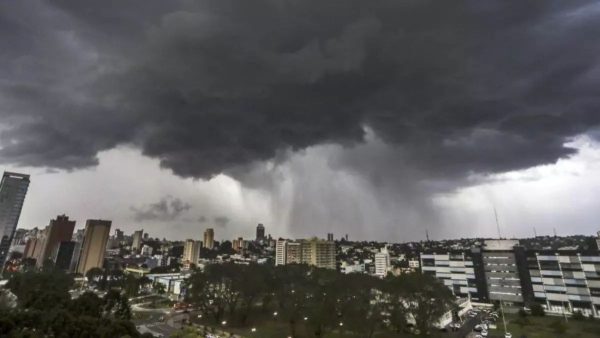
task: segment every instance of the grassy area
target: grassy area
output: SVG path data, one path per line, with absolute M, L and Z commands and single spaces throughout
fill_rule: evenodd
M 523 337 L 532 338 L 552 338 L 556 337 L 565 338 L 593 338 L 600 337 L 600 320 L 585 320 L 577 321 L 569 319 L 568 323 L 561 317 L 549 316 L 539 317 L 527 316 L 527 322 L 519 324 L 520 319 L 515 315 L 510 315 L 506 317 L 508 330 L 514 338 L 519 338 Z M 498 321 L 498 330 L 492 330 L 491 333 L 495 336 L 502 336 L 503 330 L 501 321 Z M 565 332 L 560 332 L 562 327 Z

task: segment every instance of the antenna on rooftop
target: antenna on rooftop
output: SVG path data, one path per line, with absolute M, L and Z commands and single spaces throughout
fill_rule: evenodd
M 537 236 L 537 234 L 536 229 L 537 228 L 533 227 L 534 237 L 535 239 Z
M 557 237 L 556 228 L 553 228 L 553 231 L 554 237 Z
M 428 229 L 426 229 L 426 239 L 428 243 L 430 241 L 429 236 Z
M 494 212 L 496 224 L 497 226 L 498 238 L 501 239 L 500 225 L 499 224 L 497 212 L 495 206 L 494 207 Z

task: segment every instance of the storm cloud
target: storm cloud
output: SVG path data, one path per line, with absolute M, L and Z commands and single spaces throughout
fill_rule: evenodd
M 316 219 L 314 227 L 345 215 L 334 222 L 366 224 L 367 210 L 354 214 L 358 206 L 377 205 L 376 212 L 391 214 L 380 223 L 397 224 L 397 205 L 403 205 L 405 218 L 415 210 L 429 215 L 427 201 L 431 193 L 451 191 L 487 176 L 556 162 L 577 152 L 567 144 L 580 134 L 598 138 L 600 95 L 600 5 L 594 1 L 545 2 L 388 0 L 361 1 L 273 0 L 188 0 L 133 2 L 107 1 L 3 2 L 0 6 L 0 111 L 0 162 L 9 165 L 71 170 L 97 166 L 99 152 L 123 146 L 136 148 L 180 177 L 208 179 L 225 172 L 248 187 L 264 189 L 273 196 L 273 207 L 296 229 L 307 217 Z M 327 169 L 341 171 L 366 191 L 373 192 L 353 201 L 336 198 L 349 190 L 340 188 L 323 193 L 323 186 L 331 182 Z M 174 201 L 164 199 L 155 204 L 132 208 L 137 220 L 176 217 Z M 314 207 L 321 198 L 323 210 Z
M 141 207 L 131 206 L 130 209 L 134 214 L 134 219 L 137 221 L 148 221 L 152 220 L 165 221 L 172 221 L 178 219 L 180 216 L 191 208 L 190 204 L 182 201 L 181 199 L 170 196 L 166 196 L 156 203 L 152 203 Z
M 564 145 L 569 138 L 584 133 L 600 123 L 599 105 L 600 7 L 593 1 L 574 1 L 558 4 L 530 1 L 516 3 L 465 1 L 454 3 L 435 1 L 218 1 L 147 3 L 143 6 L 113 2 L 3 3 L 0 12 L 0 59 L 5 66 L 0 74 L 1 161 L 18 165 L 73 169 L 96 165 L 98 152 L 123 144 L 138 146 L 145 155 L 161 160 L 161 165 L 184 177 L 209 178 L 233 167 L 273 159 L 280 151 L 295 151 L 323 143 L 336 143 L 349 146 L 364 142 L 366 127 L 403 154 L 409 163 L 433 176 L 504 172 L 552 162 L 575 152 Z

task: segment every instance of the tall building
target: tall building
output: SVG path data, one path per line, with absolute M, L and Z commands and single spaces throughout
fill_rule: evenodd
M 287 240 L 279 239 L 276 243 L 275 251 L 276 255 L 275 261 L 275 265 L 286 265 L 287 261 L 286 262 L 287 248 Z
M 43 266 L 44 262 L 49 259 L 52 260 L 52 254 L 54 254 L 61 242 L 71 241 L 76 221 L 72 220 L 69 220 L 69 217 L 63 214 L 56 217 L 56 219 L 52 220 L 47 228 L 45 238 L 42 244 L 42 247 L 40 255 L 37 259 L 37 266 L 39 267 Z
M 302 255 L 302 263 L 321 268 L 332 269 L 336 269 L 335 252 L 335 242 L 313 238 L 311 239 L 301 241 Z
M 237 252 L 239 252 L 243 250 L 244 248 L 244 241 L 242 237 L 240 237 L 238 238 L 233 240 L 232 243 L 232 249 Z
M 137 252 L 139 252 L 141 248 L 142 241 L 143 235 L 143 228 L 142 230 L 134 231 L 132 238 L 132 243 L 131 250 Z
M 386 277 L 391 265 L 390 262 L 390 256 L 386 247 L 381 250 L 381 252 L 375 254 L 374 260 L 375 262 L 375 275 L 381 278 L 382 278 Z
M 600 252 L 600 231 L 598 231 L 597 234 L 596 243 L 598 252 L 599 250 Z
M 183 258 L 183 265 L 189 268 L 191 264 L 197 265 L 199 260 L 200 251 L 201 243 L 192 239 L 187 239 L 184 245 Z
M 0 185 L 0 233 L 1 237 L 0 242 L 0 272 L 4 267 L 19 219 L 24 201 L 30 182 L 29 175 L 8 172 L 4 172 Z
M 519 270 L 517 266 L 517 258 L 515 252 L 515 247 L 519 245 L 519 240 L 486 240 L 483 252 L 483 262 L 490 301 L 501 301 L 510 304 L 522 304 L 524 301 Z
M 209 228 L 205 230 L 204 235 L 204 247 L 210 250 L 212 250 L 214 247 L 214 229 L 210 228 Z
M 298 242 L 287 242 L 286 249 L 286 264 L 301 264 L 302 262 L 302 244 Z
M 334 234 L 332 233 L 328 233 L 327 236 L 327 240 L 330 241 L 334 241 Z
M 77 266 L 77 272 L 83 275 L 92 268 L 102 268 L 107 243 L 112 222 L 107 220 L 87 220 L 84 235 L 83 241 L 80 252 L 79 259 Z
M 256 230 L 256 241 L 263 241 L 265 238 L 265 228 L 263 224 L 258 224 Z

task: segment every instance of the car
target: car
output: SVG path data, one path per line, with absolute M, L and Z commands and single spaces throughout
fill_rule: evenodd
M 480 325 L 478 324 L 474 326 L 473 330 L 479 332 L 483 330 L 483 327 Z
M 507 338 L 512 338 L 512 334 L 508 332 L 506 332 L 504 337 Z
M 486 330 L 482 330 L 480 334 L 481 334 L 482 337 L 487 337 L 488 335 L 488 331 Z
M 478 335 L 475 336 L 475 338 L 484 338 L 482 336 L 478 334 Z

